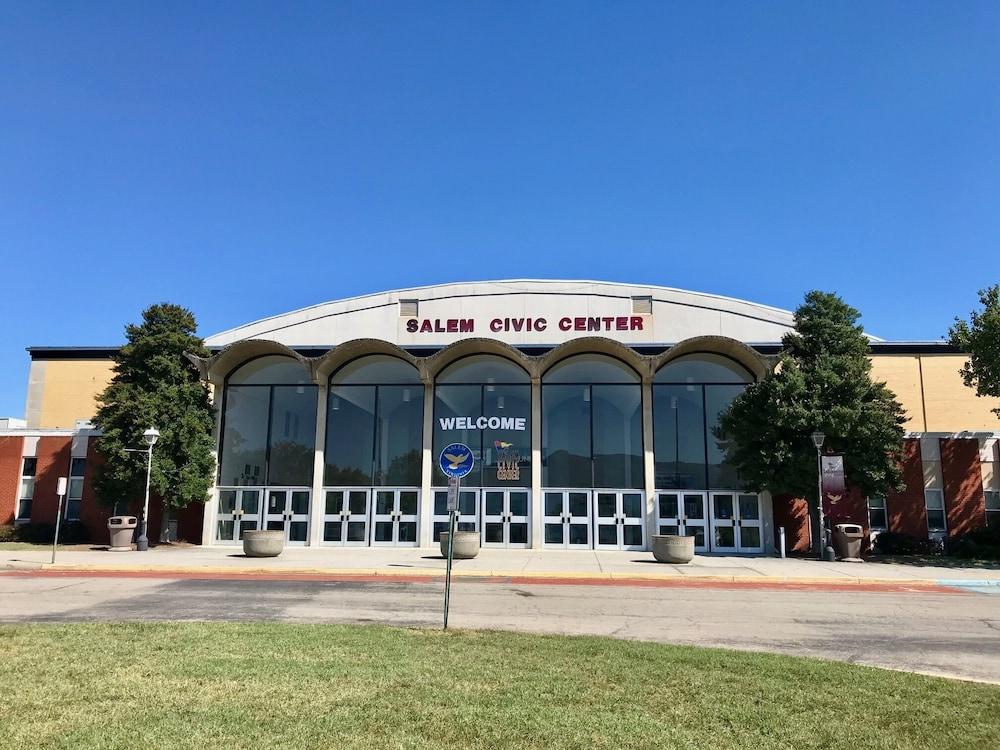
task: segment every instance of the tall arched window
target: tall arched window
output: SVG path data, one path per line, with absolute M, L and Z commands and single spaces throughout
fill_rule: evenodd
M 434 452 L 436 458 L 449 443 L 462 442 L 472 449 L 476 461 L 473 472 L 462 481 L 466 487 L 531 487 L 531 405 L 530 378 L 522 368 L 509 360 L 493 355 L 475 355 L 460 359 L 448 366 L 437 376 L 435 385 Z M 435 463 L 434 485 L 445 486 L 447 480 Z M 505 458 L 509 465 L 517 454 L 514 468 L 502 464 Z
M 718 419 L 734 398 L 753 380 L 752 374 L 740 364 L 721 355 L 710 353 L 698 353 L 681 357 L 666 364 L 655 374 L 653 392 L 654 444 L 656 487 L 664 489 L 737 489 L 740 485 L 735 471 L 725 460 L 725 444 L 718 432 Z
M 423 410 L 423 387 L 416 368 L 399 358 L 386 355 L 371 355 L 354 360 L 331 375 L 327 408 L 324 484 L 328 486 L 399 487 L 419 487 L 421 483 L 421 465 Z
M 279 356 L 264 356 L 249 361 L 232 372 L 225 382 L 219 481 L 220 486 L 264 487 L 269 486 L 308 487 L 312 484 L 315 443 L 315 427 L 317 390 L 306 367 L 291 357 Z
M 585 354 L 569 358 L 554 365 L 543 377 L 542 396 L 543 426 L 543 485 L 547 487 L 632 489 L 644 487 L 641 391 L 639 376 L 631 367 L 612 357 L 600 354 Z

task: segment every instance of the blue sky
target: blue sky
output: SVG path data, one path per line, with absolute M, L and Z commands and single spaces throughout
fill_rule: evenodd
M 4 273 L 0 309 L 0 415 L 23 415 L 29 345 L 107 345 L 121 342 L 123 326 L 151 302 L 174 301 L 194 309 L 204 334 L 291 309 L 360 293 L 455 280 L 514 277 L 607 279 L 689 288 L 793 308 L 811 287 L 837 291 L 863 312 L 867 330 L 892 339 L 935 339 L 944 334 L 953 316 L 973 308 L 977 289 L 1000 280 L 1000 5 L 994 2 L 804 3 L 572 2 L 133 3 L 5 2 L 0 7 L 0 237 Z

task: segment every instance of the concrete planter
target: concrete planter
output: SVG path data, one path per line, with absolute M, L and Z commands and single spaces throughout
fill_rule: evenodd
M 656 560 L 661 563 L 684 564 L 689 562 L 694 558 L 695 536 L 664 535 L 652 535 L 652 551 Z
M 454 559 L 470 559 L 475 558 L 480 550 L 480 537 L 479 532 L 471 531 L 456 531 L 453 549 L 453 555 Z M 448 551 L 448 540 L 449 532 L 445 531 L 440 533 L 440 550 L 443 557 L 447 557 Z
M 285 539 L 285 532 L 276 530 L 256 530 L 244 532 L 243 543 L 244 554 L 248 557 L 276 557 L 282 552 Z

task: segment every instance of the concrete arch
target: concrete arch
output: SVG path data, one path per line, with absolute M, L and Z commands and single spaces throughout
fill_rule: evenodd
M 317 382 L 326 383 L 332 373 L 353 360 L 372 355 L 386 355 L 395 357 L 412 365 L 423 378 L 420 360 L 393 343 L 378 339 L 354 339 L 338 346 L 313 359 Z
M 229 374 L 250 360 L 269 355 L 285 356 L 300 362 L 309 372 L 311 377 L 315 382 L 315 372 L 310 359 L 299 354 L 286 345 L 271 340 L 257 339 L 250 339 L 236 342 L 226 347 L 216 354 L 206 359 L 189 355 L 189 359 L 198 367 L 202 378 L 216 387 L 221 387 Z
M 734 361 L 746 368 L 753 376 L 755 380 L 759 380 L 774 367 L 769 358 L 762 356 L 751 347 L 744 343 L 728 337 L 715 335 L 706 335 L 687 339 L 676 344 L 665 352 L 652 358 L 652 367 L 651 374 L 655 374 L 661 368 L 670 362 L 686 355 L 698 353 L 708 353 L 721 355 Z
M 528 376 L 533 379 L 537 377 L 537 359 L 524 354 L 514 347 L 499 341 L 483 338 L 469 338 L 452 344 L 422 360 L 424 372 L 429 380 L 435 379 L 439 373 L 459 359 L 473 355 L 494 355 L 508 360 L 527 372 Z
M 539 365 L 539 377 L 543 377 L 553 366 L 566 359 L 583 354 L 603 354 L 619 360 L 630 366 L 638 375 L 641 382 L 646 382 L 652 377 L 651 359 L 638 354 L 627 346 L 615 340 L 604 337 L 583 337 L 568 341 L 556 347 L 538 359 Z

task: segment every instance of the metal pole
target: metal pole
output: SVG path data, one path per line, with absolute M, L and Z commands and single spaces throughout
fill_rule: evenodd
M 58 540 L 63 504 L 63 499 L 65 494 L 65 490 L 58 495 L 58 500 L 57 513 L 51 560 L 52 565 L 55 563 Z M 64 480 L 60 479 L 60 488 L 62 488 L 62 484 Z
M 140 526 L 140 533 L 137 542 L 137 551 L 144 551 L 148 550 L 147 524 L 151 467 L 151 459 L 153 447 L 151 443 L 147 451 L 147 467 L 143 511 Z
M 446 574 L 445 596 L 444 603 L 444 620 L 443 629 L 447 630 L 448 624 L 450 593 L 455 528 L 457 511 L 453 509 L 449 515 L 449 535 Z
M 826 546 L 826 536 L 823 503 L 822 476 L 821 447 L 816 448 L 817 454 L 818 486 L 818 508 L 819 530 L 819 557 L 823 559 Z
M 780 555 L 781 559 L 786 559 L 786 535 L 785 526 L 779 527 L 780 549 Z

